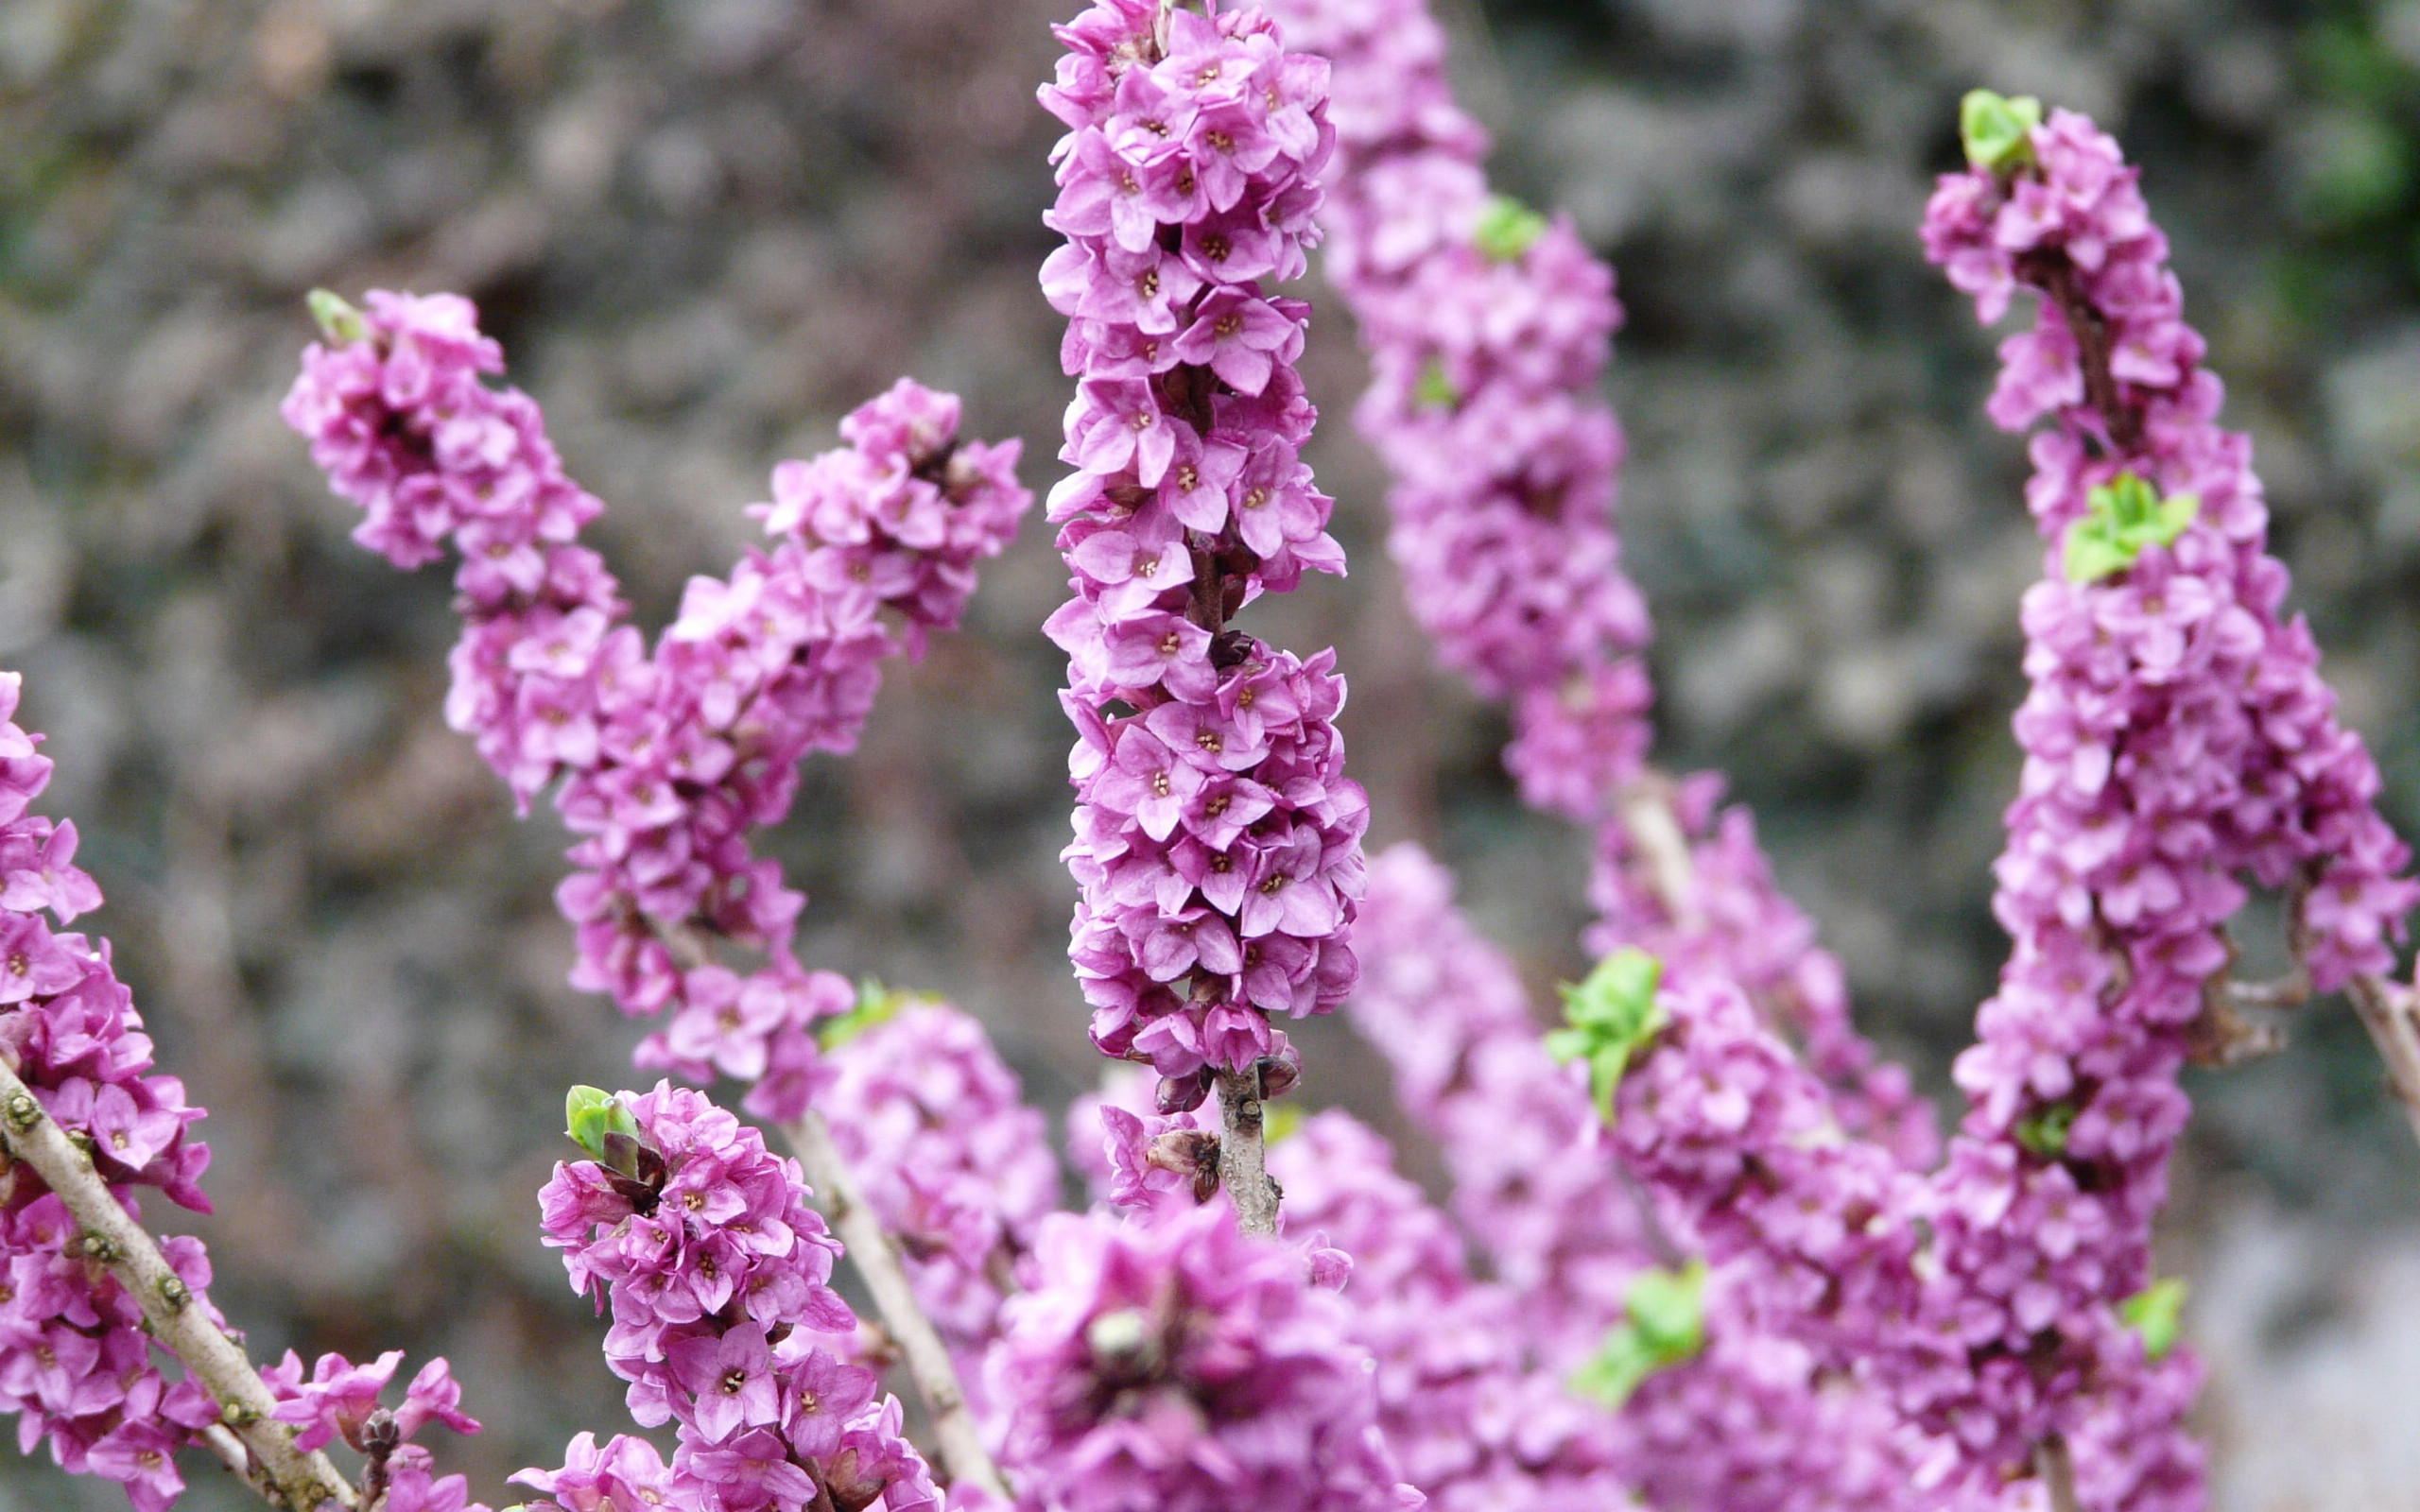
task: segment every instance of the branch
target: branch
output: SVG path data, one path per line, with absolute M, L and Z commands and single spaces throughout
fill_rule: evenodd
M 2064 249 L 2037 248 L 2018 255 L 2014 265 L 2016 276 L 2056 308 L 2075 341 L 2087 404 L 2099 414 L 2110 441 L 2121 452 L 2136 451 L 2143 439 L 2143 416 L 2137 408 L 2123 402 L 2112 368 L 2112 344 L 2106 321 L 2083 287 L 2077 267 Z
M 2054 1433 L 2036 1446 L 2035 1468 L 2037 1476 L 2043 1483 L 2051 1512 L 2083 1512 L 2076 1489 L 2072 1453 L 2064 1436 Z
M 2395 1098 L 2402 1103 L 2416 1138 L 2420 1138 L 2420 1004 L 2415 1004 L 2413 989 L 2377 976 L 2360 976 L 2347 985 L 2347 993 L 2385 1064 Z
M 2014 272 L 2057 309 L 2078 346 L 2088 403 L 2099 414 L 2114 444 L 2130 451 L 2141 442 L 2143 422 L 2140 412 L 2121 400 L 2110 368 L 2110 342 L 2105 319 L 2083 290 L 2075 266 L 2062 249 L 2037 249 L 2018 256 Z M 2412 990 L 2380 977 L 2361 976 L 2348 983 L 2346 990 L 2385 1063 L 2394 1091 L 2420 1138 L 2420 1007 L 2415 1006 Z M 2297 927 L 2294 973 L 2275 984 L 2226 984 L 2221 996 L 2206 1000 L 2226 1008 L 2235 1005 L 2298 1006 L 2308 997 L 2308 973 Z M 2259 1042 L 2258 1031 L 2251 1031 L 2243 1043 L 2249 1054 L 2230 1057 L 2238 1060 L 2272 1047 Z M 2289 913 L 2299 916 L 2299 890 Z
M 1677 927 L 1693 934 L 1703 924 L 1697 902 L 1696 875 L 1689 842 L 1669 799 L 1669 780 L 1651 771 L 1624 786 L 1616 799 L 1618 818 L 1647 862 L 1656 894 Z
M 898 1244 L 865 1199 L 821 1114 L 810 1108 L 797 1122 L 780 1126 L 800 1162 L 807 1181 L 879 1311 L 888 1342 L 903 1361 L 933 1420 L 939 1458 L 951 1480 L 967 1482 L 1007 1502 L 1009 1493 L 976 1425 L 950 1352 L 916 1298 Z M 711 945 L 702 930 L 686 922 L 675 924 L 641 915 L 685 970 L 712 961 Z
M 970 1484 L 1006 1502 L 1008 1491 L 977 1429 L 948 1349 L 917 1301 L 898 1246 L 863 1197 L 821 1114 L 810 1109 L 798 1122 L 782 1126 L 848 1256 L 866 1283 L 887 1329 L 932 1418 L 939 1456 L 953 1481 Z
M 1221 1116 L 1219 1164 L 1220 1181 L 1231 1196 L 1242 1232 L 1269 1237 L 1277 1234 L 1281 1190 L 1267 1172 L 1260 1069 L 1256 1067 L 1244 1074 L 1220 1073 L 1217 1079 Z
M 299 1451 L 292 1429 L 270 1417 L 276 1400 L 242 1349 L 212 1320 L 204 1298 L 187 1290 L 149 1234 L 131 1217 L 82 1151 L 46 1112 L 14 1070 L 0 1061 L 0 1134 L 11 1157 L 33 1168 L 78 1222 L 85 1256 L 104 1263 L 140 1306 L 155 1340 L 177 1357 L 190 1376 L 203 1383 L 220 1405 L 228 1431 L 207 1430 L 199 1436 L 232 1468 L 238 1467 L 238 1450 L 248 1452 L 239 1472 L 276 1505 L 302 1512 L 332 1502 L 348 1508 L 357 1504 L 354 1490 L 323 1453 Z

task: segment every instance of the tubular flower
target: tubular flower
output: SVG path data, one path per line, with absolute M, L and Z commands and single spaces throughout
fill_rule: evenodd
M 760 1135 L 695 1091 L 661 1084 L 650 1093 L 621 1095 L 635 1132 L 605 1134 L 599 1159 L 561 1164 L 539 1196 L 546 1243 L 562 1250 L 573 1288 L 612 1310 L 606 1359 L 626 1382 L 631 1417 L 643 1427 L 675 1423 L 678 1446 L 667 1471 L 648 1450 L 575 1440 L 562 1470 L 526 1470 L 518 1479 L 552 1496 L 570 1512 L 587 1512 L 623 1486 L 642 1503 L 651 1490 L 676 1508 L 808 1508 L 912 1512 L 940 1503 L 925 1465 L 902 1432 L 899 1403 L 878 1397 L 874 1374 L 843 1358 L 853 1349 L 857 1319 L 828 1284 L 838 1246 L 810 1206 L 795 1162 L 769 1154 Z
M 1198 1101 L 1214 1071 L 1242 1072 L 1288 1052 L 1270 1018 L 1332 1010 L 1357 975 L 1346 931 L 1361 890 L 1366 797 L 1346 778 L 1335 718 L 1345 694 L 1328 650 L 1304 660 L 1227 627 L 1228 617 L 1263 592 L 1293 589 L 1304 571 L 1341 572 L 1343 556 L 1325 529 L 1332 506 L 1299 457 L 1315 418 L 1297 375 L 1306 308 L 1263 286 L 1302 273 L 1333 134 L 1325 120 L 1326 64 L 1287 49 L 1256 9 L 1204 15 L 1143 0 L 1106 0 L 1057 32 L 1067 50 L 1042 102 L 1070 129 L 1054 150 L 1060 190 L 1047 222 L 1068 240 L 1044 266 L 1044 292 L 1070 323 L 1062 360 L 1078 384 L 1061 456 L 1077 469 L 1050 501 L 1075 593 L 1046 627 L 1069 655 L 1076 838 L 1064 855 L 1080 887 L 1071 953 L 1105 1054 L 1146 1061 Z
M 1415 1123 L 1431 1135 L 1454 1178 L 1453 1210 L 1521 1301 L 1516 1324 L 1526 1344 L 1547 1365 L 1567 1368 L 1620 1314 L 1631 1278 L 1653 1259 L 1639 1207 L 1616 1169 L 1607 1136 L 1592 1107 L 1584 1066 L 1558 1066 L 1542 1042 L 1516 970 L 1453 907 L 1451 876 L 1416 846 L 1404 843 L 1377 857 L 1358 930 L 1370 970 L 1350 1008 L 1355 1027 L 1392 1064 L 1399 1097 Z
M 1387 1143 L 1346 1113 L 1331 1109 L 1315 1115 L 1270 1148 L 1270 1169 L 1287 1190 L 1288 1226 L 1350 1257 L 1352 1272 L 1340 1292 L 1352 1318 L 1352 1337 L 1374 1361 L 1380 1423 L 1409 1479 L 1443 1512 L 1506 1512 L 1579 1505 L 1617 1508 L 1630 1503 L 1618 1429 L 1607 1417 L 1563 1396 L 1552 1375 L 1530 1369 L 1514 1321 L 1520 1301 L 1504 1287 L 1477 1280 L 1468 1273 L 1462 1240 L 1451 1221 L 1393 1168 Z
M 448 723 L 473 736 L 521 804 L 561 777 L 555 804 L 579 840 L 558 902 L 579 929 L 575 986 L 610 992 L 627 1013 L 669 1017 L 642 1048 L 639 1062 L 703 1081 L 717 1072 L 752 1082 L 751 1110 L 784 1119 L 803 1109 L 815 1056 L 809 1028 L 854 1001 L 842 979 L 801 969 L 788 947 L 804 898 L 749 847 L 750 833 L 786 815 L 805 753 L 853 749 L 888 655 L 920 653 L 929 631 L 955 626 L 975 588 L 977 562 L 1002 550 L 1030 499 L 1013 478 L 1018 445 L 958 441 L 959 401 L 905 380 L 843 421 L 844 448 L 773 470 L 771 501 L 752 507 L 775 543 L 748 553 L 728 579 L 692 578 L 677 619 L 649 654 L 601 558 L 577 538 L 603 506 L 565 476 L 534 400 L 481 382 L 503 364 L 466 300 L 372 292 L 364 311 L 337 308 L 327 343 L 311 346 L 283 411 L 340 494 L 367 511 L 354 539 L 407 569 L 434 560 L 453 541 L 466 630 L 454 651 Z M 694 929 L 766 948 L 770 966 L 745 977 L 675 948 Z

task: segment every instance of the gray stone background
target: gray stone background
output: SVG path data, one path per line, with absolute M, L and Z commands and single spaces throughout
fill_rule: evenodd
M 548 901 L 563 835 L 544 816 L 524 824 L 438 711 L 453 620 L 439 573 L 402 576 L 364 552 L 274 409 L 308 333 L 299 296 L 315 284 L 469 292 L 580 477 L 614 507 L 596 533 L 654 623 L 690 573 L 727 568 L 771 461 L 830 445 L 837 416 L 904 370 L 965 393 L 975 431 L 1028 438 L 1028 483 L 1047 488 L 1064 387 L 1035 278 L 1051 126 L 1030 98 L 1053 54 L 1038 0 L 0 0 L 0 647 L 60 767 L 47 809 L 79 820 L 125 974 L 210 1118 L 218 1296 L 260 1347 L 450 1354 L 490 1432 L 445 1453 L 497 1503 L 503 1475 L 622 1417 L 589 1318 L 535 1237 L 533 1192 L 555 1157 L 564 1084 L 623 1081 L 635 1029 L 562 984 L 570 943 Z M 1502 182 L 1572 215 L 1618 268 L 1630 316 L 1611 385 L 1634 447 L 1622 504 L 1630 558 L 1659 611 L 1666 760 L 1733 771 L 1789 883 L 1849 965 L 1866 1023 L 1937 1090 L 2005 946 L 1983 903 L 2014 768 L 2015 598 L 2039 563 L 2019 503 L 2020 450 L 1980 420 L 1992 339 L 1920 259 L 1913 232 L 1930 176 L 1954 159 L 1954 101 L 1976 82 L 2089 109 L 2135 155 L 2276 506 L 2278 537 L 2350 717 L 2379 751 L 2399 827 L 2420 834 L 2420 5 L 2273 0 L 1461 0 L 1451 15 L 1464 97 L 1498 133 Z M 2273 1061 L 2204 1078 L 2162 1261 L 2196 1280 L 2187 1326 L 2215 1365 L 2203 1411 L 2229 1512 L 2420 1508 L 2420 1165 L 2346 1012 L 2327 1005 Z M 1039 1100 L 1060 1104 L 1094 1073 L 1061 953 L 1069 902 L 1058 658 L 1035 629 L 1064 584 L 1038 521 L 988 576 L 967 632 L 890 678 L 857 760 L 817 760 L 778 849 L 811 892 L 809 959 L 953 994 L 990 1022 Z M 1574 834 L 1521 813 L 1495 765 L 1501 720 L 1430 670 L 1379 544 L 1378 475 L 1342 420 L 1361 376 L 1345 318 L 1322 293 L 1311 383 L 1332 417 L 1317 460 L 1357 569 L 1264 611 L 1277 640 L 1340 645 L 1355 692 L 1345 722 L 1381 840 L 1419 836 L 1459 866 L 1467 902 L 1540 985 L 1578 972 L 1583 850 Z M 1312 1096 L 1383 1111 L 1385 1092 L 1343 1037 L 1308 1036 Z M 0 1507 L 119 1506 L 118 1492 L 6 1456 Z M 195 1507 L 245 1504 L 199 1464 Z

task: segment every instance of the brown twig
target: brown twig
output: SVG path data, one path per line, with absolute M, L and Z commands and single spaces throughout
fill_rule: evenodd
M 1006 1485 L 982 1440 L 949 1350 L 915 1297 L 900 1246 L 867 1202 L 821 1114 L 810 1108 L 801 1119 L 781 1126 L 808 1183 L 876 1306 L 889 1345 L 897 1352 L 933 1420 L 938 1455 L 950 1480 L 968 1482 L 1006 1501 Z M 686 970 L 713 959 L 709 938 L 696 926 L 649 919 L 649 926 Z
M 333 1503 L 347 1508 L 356 1505 L 354 1490 L 324 1454 L 298 1450 L 291 1428 L 270 1417 L 276 1400 L 243 1349 L 214 1322 L 204 1297 L 187 1289 L 152 1238 L 130 1214 L 93 1165 L 91 1159 L 46 1112 L 12 1068 L 0 1061 L 0 1134 L 11 1158 L 30 1167 L 60 1199 L 78 1225 L 84 1256 L 107 1266 L 139 1306 L 153 1335 L 218 1402 L 233 1447 L 205 1430 L 204 1442 L 276 1506 L 306 1512 Z
M 2051 1512 L 2082 1512 L 2076 1489 L 2072 1452 L 2064 1436 L 2054 1433 L 2035 1447 L 2035 1471 L 2044 1486 Z
M 2384 1062 L 2394 1096 L 2402 1104 L 2415 1134 L 2420 1139 L 2420 1004 L 2415 1004 L 2414 988 L 2374 976 L 2355 977 L 2346 991 Z
M 1677 927 L 1692 934 L 1703 926 L 1703 915 L 1698 903 L 1695 867 L 1688 840 L 1670 801 L 1670 780 L 1651 770 L 1626 784 L 1615 798 L 1620 822 L 1646 862 L 1655 894 Z
M 820 1113 L 810 1109 L 798 1121 L 782 1126 L 846 1252 L 872 1295 L 889 1333 L 931 1416 L 939 1455 L 951 1480 L 975 1486 L 1006 1502 L 1009 1492 L 977 1426 L 948 1349 L 916 1299 L 899 1246 L 866 1201 Z
M 1236 1210 L 1239 1227 L 1245 1233 L 1272 1236 L 1277 1232 L 1282 1190 L 1267 1171 L 1261 1076 L 1257 1066 L 1245 1074 L 1222 1073 L 1216 1078 L 1221 1115 L 1221 1133 L 1219 1147 L 1219 1173 Z
M 2038 292 L 2057 309 L 2077 345 L 2086 401 L 2100 416 L 2110 441 L 2120 451 L 2130 452 L 2140 446 L 2143 437 L 2143 417 L 2138 409 L 2123 401 L 2112 369 L 2112 343 L 2106 320 L 2083 288 L 2079 271 L 2064 249 L 2037 248 L 2017 255 L 2014 267 L 2018 280 Z

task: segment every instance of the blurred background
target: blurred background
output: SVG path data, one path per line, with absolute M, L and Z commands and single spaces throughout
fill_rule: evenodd
M 549 902 L 564 835 L 544 812 L 525 823 L 439 711 L 454 619 L 440 572 L 403 576 L 346 541 L 351 524 L 274 413 L 305 340 L 310 285 L 469 293 L 579 478 L 613 507 L 595 533 L 652 625 L 692 572 L 726 570 L 772 462 L 831 445 L 838 416 L 903 371 L 964 393 L 974 434 L 1027 438 L 1028 485 L 1056 478 L 1058 323 L 1035 290 L 1052 126 L 1031 100 L 1054 56 L 1044 0 L 0 0 L 0 648 L 59 766 L 46 811 L 78 818 L 120 960 L 174 1070 L 211 1108 L 218 1297 L 257 1347 L 449 1354 L 490 1432 L 440 1452 L 500 1503 L 505 1474 L 624 1417 L 591 1319 L 536 1238 L 533 1192 L 557 1156 L 566 1083 L 625 1084 L 635 1028 L 562 984 L 570 942 Z M 2420 8 L 2243 0 L 1452 0 L 1460 88 L 1498 137 L 1502 186 L 1569 214 L 1617 267 L 1630 316 L 1610 385 L 1634 443 L 1621 504 L 1628 557 L 1658 610 L 1665 762 L 1725 768 L 1857 987 L 1864 1024 L 1937 1092 L 2006 947 L 1984 904 L 2015 765 L 2016 598 L 2040 563 L 2020 503 L 2021 451 L 1980 419 L 1994 339 L 1920 258 L 1914 232 L 1930 176 L 1955 161 L 1954 102 L 1976 83 L 2091 111 L 2135 157 L 2276 507 L 2277 537 L 2349 717 L 2378 751 L 2403 833 L 2420 832 Z M 2187 1326 L 2214 1366 L 2202 1411 L 2225 1512 L 2420 1509 L 2420 1166 L 2349 1012 L 2331 1003 L 2305 1015 L 2285 1056 L 2203 1076 L 2161 1263 L 2194 1279 Z M 1058 1108 L 1096 1074 L 1062 953 L 1070 903 L 1060 660 L 1035 627 L 1064 593 L 1063 572 L 1038 520 L 987 577 L 968 629 L 890 677 L 856 759 L 817 759 L 776 850 L 812 895 L 802 948 L 810 962 L 950 994 L 986 1019 L 1037 1099 Z M 1354 691 L 1345 724 L 1381 842 L 1418 837 L 1457 865 L 1467 904 L 1545 989 L 1582 971 L 1582 842 L 1519 809 L 1496 765 L 1502 720 L 1430 668 L 1381 546 L 1380 476 L 1344 421 L 1362 376 L 1346 318 L 1322 290 L 1310 380 L 1330 419 L 1317 461 L 1356 570 L 1260 611 L 1281 644 L 1339 644 Z M 1311 1101 L 1344 1100 L 1392 1128 L 1381 1081 L 1342 1034 L 1305 1035 Z M 0 1507 L 122 1507 L 119 1491 L 0 1456 Z M 250 1504 L 199 1465 L 194 1507 Z

